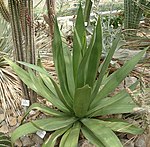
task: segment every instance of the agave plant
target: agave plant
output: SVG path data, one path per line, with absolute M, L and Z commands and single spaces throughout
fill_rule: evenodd
M 97 71 L 99 66 L 99 62 L 102 52 L 102 31 L 100 17 L 98 20 L 89 45 L 87 45 L 86 38 L 86 29 L 84 25 L 84 18 L 81 6 L 80 5 L 78 12 L 74 30 L 73 52 L 71 52 L 63 42 L 61 38 L 57 21 L 55 23 L 53 46 L 53 57 L 58 77 L 59 83 L 53 80 L 51 76 L 42 66 L 39 61 L 39 66 L 33 65 L 28 63 L 18 62 L 28 67 L 28 72 L 24 70 L 10 60 L 6 59 L 12 68 L 25 84 L 55 106 L 55 109 L 41 104 L 35 103 L 30 106 L 25 114 L 24 118 L 28 115 L 30 111 L 36 109 L 45 113 L 49 114 L 49 117 L 24 123 L 13 132 L 11 136 L 12 144 L 21 136 L 41 130 L 50 131 L 52 132 L 48 139 L 44 142 L 43 147 L 54 147 L 58 138 L 60 139 L 59 146 L 62 147 L 77 147 L 78 145 L 79 137 L 81 133 L 84 135 L 87 140 L 98 147 L 122 147 L 122 144 L 114 132 L 122 132 L 134 134 L 141 134 L 144 130 L 122 120 L 103 117 L 112 114 L 120 114 L 133 112 L 133 109 L 136 105 L 128 93 L 124 89 L 113 96 L 109 96 L 124 79 L 135 66 L 143 55 L 145 50 L 142 51 L 135 56 L 129 61 L 128 61 L 119 69 L 110 75 L 106 76 L 109 64 L 119 41 L 120 36 L 116 36 L 111 48 L 102 64 L 100 66 L 100 73 L 97 78 Z M 134 90 L 137 84 L 136 83 L 128 87 L 132 90 Z M 33 69 L 37 71 L 38 75 L 34 75 Z

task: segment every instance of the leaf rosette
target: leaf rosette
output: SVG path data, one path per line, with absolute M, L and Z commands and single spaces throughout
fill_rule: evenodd
M 18 62 L 29 68 L 28 72 L 27 72 L 11 61 L 6 59 L 15 72 L 26 85 L 54 105 L 57 109 L 50 108 L 41 104 L 35 103 L 29 107 L 24 117 L 24 118 L 28 115 L 30 111 L 36 109 L 50 115 L 51 117 L 44 119 L 34 120 L 34 121 L 25 123 L 18 127 L 12 134 L 12 144 L 20 137 L 29 133 L 33 133 L 40 130 L 53 131 L 46 141 L 44 142 L 43 147 L 54 147 L 58 138 L 60 138 L 59 147 L 77 147 L 80 134 L 81 133 L 93 144 L 99 147 L 122 147 L 122 144 L 114 132 L 122 132 L 134 134 L 139 134 L 144 133 L 142 129 L 122 120 L 112 119 L 100 119 L 100 116 L 115 114 L 120 114 L 133 112 L 133 109 L 136 105 L 128 93 L 124 90 L 120 91 L 114 96 L 109 96 L 124 79 L 135 66 L 143 55 L 145 50 L 142 51 L 135 56 L 129 61 L 128 61 L 119 69 L 110 75 L 106 76 L 110 62 L 120 40 L 120 35 L 118 34 L 112 44 L 112 47 L 109 51 L 105 59 L 100 66 L 100 73 L 97 78 L 97 73 L 103 48 L 102 41 L 102 30 L 100 17 L 98 18 L 96 26 L 89 44 L 87 44 L 86 37 L 86 28 L 84 25 L 84 18 L 81 6 L 80 5 L 78 12 L 74 29 L 73 44 L 73 50 L 71 53 L 66 45 L 63 44 L 57 21 L 55 20 L 54 38 L 52 47 L 53 51 L 53 57 L 58 78 L 59 85 L 42 66 L 38 66 L 22 62 Z M 137 84 L 137 82 L 129 87 L 133 91 Z M 37 77 L 31 69 L 36 70 L 38 75 Z

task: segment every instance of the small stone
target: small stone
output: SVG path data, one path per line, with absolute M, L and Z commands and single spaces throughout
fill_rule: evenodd
M 5 115 L 4 114 L 0 114 L 0 123 L 5 119 Z
M 34 134 L 32 137 L 32 139 L 35 143 L 37 145 L 42 145 L 43 143 L 43 139 L 41 139 L 38 135 Z
M 4 133 L 8 133 L 8 128 L 6 124 L 4 125 L 0 128 L 0 132 Z
M 13 115 L 13 111 L 11 109 L 7 109 L 6 112 L 6 113 L 8 116 Z
M 90 141 L 84 140 L 80 140 L 79 142 L 79 146 L 82 147 L 95 147 L 95 145 L 93 145 L 90 143 L 88 142 Z
M 19 124 L 20 124 L 23 118 L 22 116 L 18 116 L 17 121 Z
M 135 142 L 135 147 L 147 147 L 146 144 L 146 136 L 144 135 L 140 135 L 142 136 L 139 136 Z
M 22 147 L 22 143 L 20 139 L 19 139 L 15 141 L 15 146 L 20 147 Z
M 29 112 L 30 116 L 37 114 L 36 113 L 36 111 L 32 110 Z
M 9 124 L 11 127 L 17 125 L 17 121 L 16 117 L 9 117 Z
M 28 137 L 26 136 L 21 139 L 23 146 L 24 147 L 29 147 L 34 145 L 35 143 Z
M 129 87 L 130 86 L 137 81 L 137 78 L 133 77 L 126 77 L 125 80 L 126 87 Z

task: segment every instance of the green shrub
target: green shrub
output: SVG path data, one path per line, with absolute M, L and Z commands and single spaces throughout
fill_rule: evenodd
M 100 73 L 97 78 L 97 72 L 102 51 L 102 35 L 101 20 L 99 18 L 89 45 L 87 45 L 86 38 L 86 30 L 84 24 L 84 19 L 81 6 L 79 7 L 78 13 L 74 30 L 73 47 L 72 53 L 62 41 L 57 22 L 55 20 L 55 24 L 53 46 L 53 57 L 58 78 L 60 84 L 57 84 L 46 70 L 39 64 L 39 66 L 34 65 L 22 62 L 18 62 L 28 67 L 28 72 L 27 72 L 11 61 L 6 59 L 16 73 L 27 86 L 32 89 L 48 101 L 54 105 L 57 109 L 53 109 L 49 107 L 36 103 L 30 106 L 24 117 L 25 118 L 32 109 L 36 109 L 45 113 L 49 114 L 49 118 L 40 119 L 25 123 L 20 126 L 11 134 L 12 144 L 20 137 L 29 133 L 33 133 L 40 130 L 53 131 L 52 133 L 43 145 L 43 147 L 54 147 L 57 140 L 60 137 L 59 147 L 77 147 L 79 138 L 81 132 L 91 143 L 99 147 L 122 147 L 121 143 L 114 132 L 124 132 L 134 134 L 141 134 L 143 130 L 128 123 L 122 120 L 114 119 L 101 119 L 101 116 L 124 113 L 130 113 L 136 105 L 128 93 L 124 89 L 117 94 L 111 97 L 109 96 L 124 79 L 135 66 L 143 55 L 145 50 L 139 53 L 135 56 L 122 67 L 109 76 L 106 76 L 109 64 L 120 39 L 119 34 L 114 41 L 111 48 L 102 64 L 100 66 Z M 132 90 L 136 88 L 136 83 L 128 87 Z M 30 69 L 36 70 L 39 76 L 35 76 L 34 72 Z

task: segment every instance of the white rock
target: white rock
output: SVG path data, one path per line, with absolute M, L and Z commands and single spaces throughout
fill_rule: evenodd
M 9 124 L 11 127 L 17 125 L 17 118 L 15 117 L 9 117 Z
M 43 144 L 43 139 L 38 136 L 39 135 L 33 134 L 32 140 L 37 144 L 35 145 L 39 145 Z
M 22 138 L 21 139 L 23 146 L 24 147 L 30 147 L 34 145 L 35 144 L 29 137 L 25 136 Z
M 135 147 L 147 147 L 146 144 L 146 139 L 145 135 L 140 135 L 142 136 L 138 137 L 135 143 Z
M 128 87 L 135 83 L 137 80 L 137 78 L 133 77 L 126 77 L 125 80 L 126 87 Z

